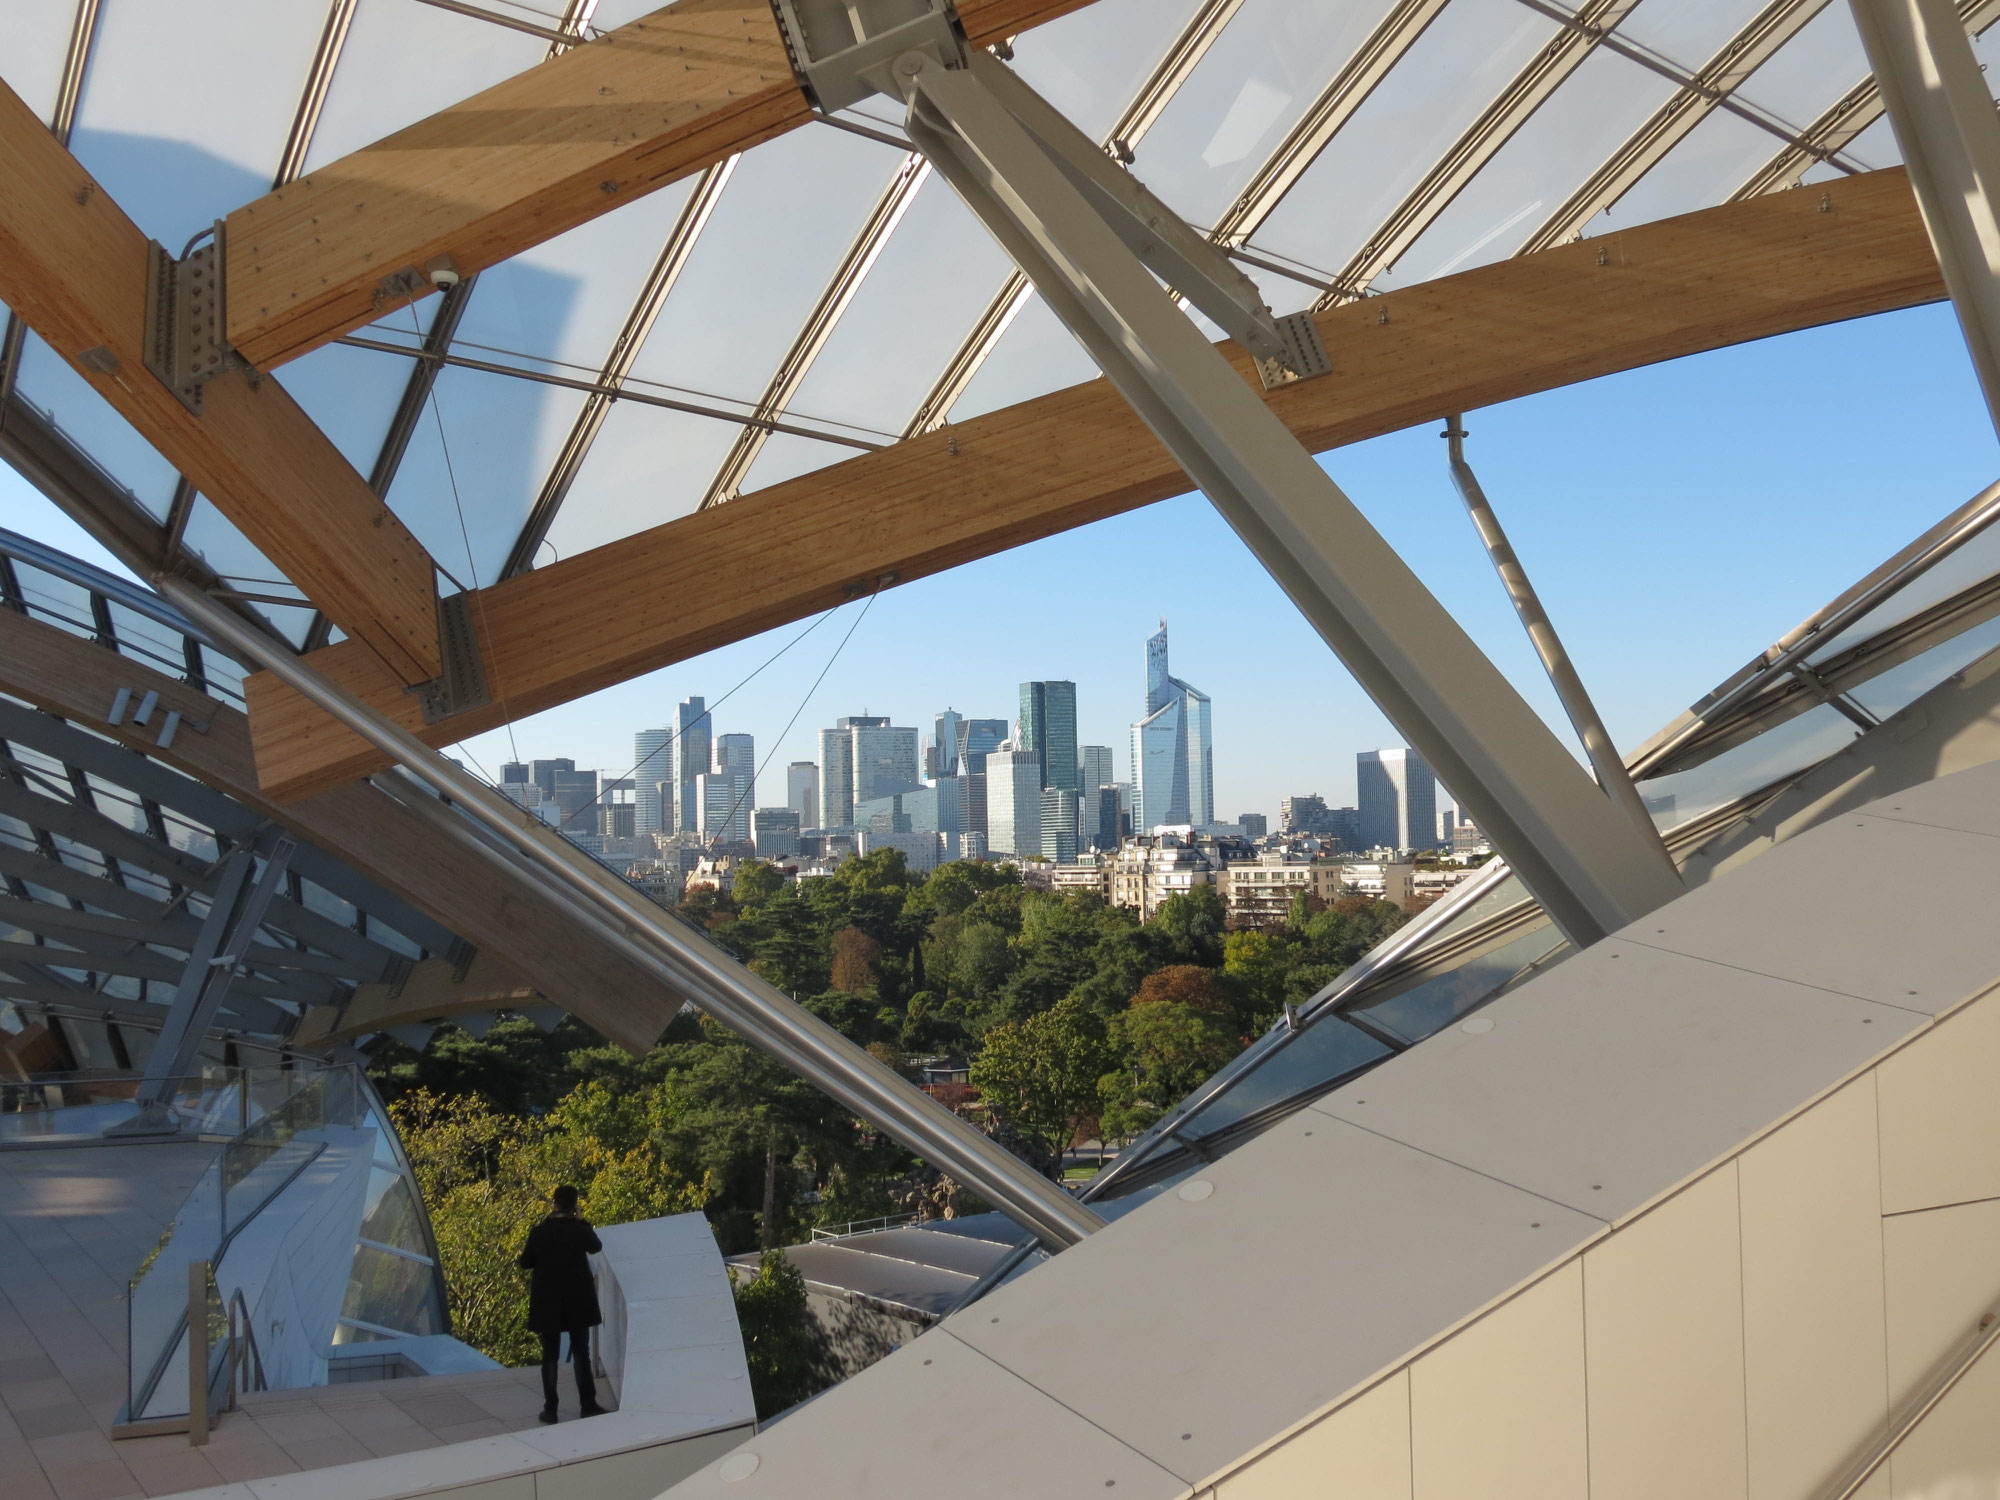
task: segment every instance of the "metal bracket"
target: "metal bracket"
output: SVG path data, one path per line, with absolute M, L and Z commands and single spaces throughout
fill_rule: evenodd
M 202 388 L 207 382 L 236 369 L 257 377 L 246 361 L 226 344 L 222 274 L 222 221 L 217 221 L 211 238 L 177 262 L 158 242 L 149 242 L 145 354 L 146 367 L 198 416 L 202 409 Z
M 419 697 L 425 724 L 434 724 L 453 715 L 491 703 L 491 696 L 480 653 L 469 591 L 438 598 L 439 637 L 443 670 L 439 676 L 412 689 Z
M 1273 357 L 1256 359 L 1256 365 L 1263 387 L 1267 390 L 1298 381 L 1331 373 L 1331 363 L 1317 324 L 1308 310 L 1276 318 L 1275 325 L 1284 351 Z
M 770 0 L 797 82 L 817 109 L 832 114 L 879 92 L 894 92 L 888 81 L 889 66 L 900 54 L 919 50 L 945 66 L 960 66 L 967 44 L 951 0 Z
M 413 960 L 403 955 L 394 955 L 385 964 L 380 980 L 387 988 L 389 998 L 394 999 L 400 998 L 408 981 L 412 976 L 415 966 Z

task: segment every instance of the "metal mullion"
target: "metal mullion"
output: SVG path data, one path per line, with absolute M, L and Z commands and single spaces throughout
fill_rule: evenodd
M 1420 38 L 1449 0 L 1399 0 L 1253 175 L 1248 185 L 1211 231 L 1211 239 L 1228 247 L 1240 245 L 1256 232 L 1337 133 Z
M 1629 13 L 1639 0 L 1589 0 L 1461 136 L 1331 281 L 1344 290 L 1325 294 L 1313 305 L 1320 312 L 1351 299 L 1398 260 L 1538 109 L 1587 60 L 1607 34 Z
M 504 579 L 528 571 L 584 463 L 609 412 L 702 234 L 741 158 L 737 153 L 700 173 L 602 368 L 598 384 L 605 389 L 591 391 L 550 471 L 500 575 Z
M 1581 233 L 1583 226 L 1599 212 L 1607 210 L 1733 94 L 1745 81 L 1824 9 L 1829 0 L 1775 0 L 1723 46 L 1678 94 L 1671 98 L 1547 219 L 1516 253 L 1525 254 L 1549 248 Z
M 930 174 L 930 165 L 921 153 L 911 151 L 880 196 L 771 379 L 754 413 L 762 420 L 776 421 L 794 398 L 868 274 Z M 704 509 L 734 498 L 770 434 L 768 428 L 747 426 L 742 429 L 707 488 L 698 508 Z
M 325 103 L 335 69 L 351 28 L 359 0 L 331 0 L 327 17 L 275 176 L 274 186 L 283 186 L 299 177 Z
M 1142 137 L 1158 119 L 1239 8 L 1233 4 L 1206 3 L 1191 18 L 1102 140 L 1105 150 L 1129 161 Z M 1012 269 L 902 431 L 905 439 L 940 426 L 1033 292 L 1018 268 Z
M 1727 198 L 1732 203 L 1783 190 L 1795 184 L 1802 173 L 1843 149 L 1882 117 L 1883 107 L 1874 78 L 1871 73 L 1806 128 L 1796 142 L 1780 151 Z M 1976 37 L 2000 20 L 2000 0 L 1959 0 L 1958 11 L 1968 34 Z

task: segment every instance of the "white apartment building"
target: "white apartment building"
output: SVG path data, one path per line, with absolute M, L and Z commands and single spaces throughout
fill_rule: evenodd
M 1302 892 L 1330 902 L 1340 894 L 1343 865 L 1282 851 L 1265 852 L 1253 861 L 1231 861 L 1222 873 L 1221 887 L 1231 918 L 1243 925 L 1262 925 L 1287 920 L 1293 898 Z
M 1338 864 L 1334 868 L 1339 872 L 1342 885 L 1348 890 L 1391 902 L 1408 910 L 1414 909 L 1416 895 L 1415 868 L 1412 864 L 1377 861 L 1357 861 Z
M 1174 835 L 1166 834 L 1135 838 L 1123 844 L 1110 865 L 1110 903 L 1137 911 L 1142 921 L 1149 919 L 1162 903 L 1173 895 L 1186 893 L 1198 886 L 1215 884 L 1215 873 L 1208 859 L 1198 849 L 1183 843 Z

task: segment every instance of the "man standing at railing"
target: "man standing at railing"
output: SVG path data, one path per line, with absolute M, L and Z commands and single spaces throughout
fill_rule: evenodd
M 542 1353 L 541 1372 L 545 1403 L 538 1420 L 546 1424 L 557 1422 L 558 1377 L 562 1339 L 567 1335 L 583 1417 L 603 1414 L 596 1401 L 590 1351 L 590 1330 L 602 1322 L 588 1255 L 603 1249 L 591 1225 L 577 1215 L 578 1195 L 575 1187 L 562 1184 L 552 1192 L 553 1212 L 532 1228 L 517 1264 L 530 1272 L 529 1327 L 540 1339 Z

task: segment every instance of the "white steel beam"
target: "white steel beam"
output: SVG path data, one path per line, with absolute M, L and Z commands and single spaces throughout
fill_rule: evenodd
M 2000 117 L 1958 14 L 1949 0 L 1849 0 L 1905 161 L 1909 176 L 1996 428 L 2000 430 L 2000 200 Z
M 897 81 L 911 100 L 906 128 L 1130 403 L 1232 525 L 1370 695 L 1467 808 L 1568 937 L 1585 946 L 1677 895 L 1681 886 L 1674 868 L 1588 777 L 1546 726 L 1292 435 L 1186 316 L 1161 294 L 1157 282 L 983 78 L 999 65 L 974 52 L 965 68 L 947 69 L 914 52 L 896 60 Z

